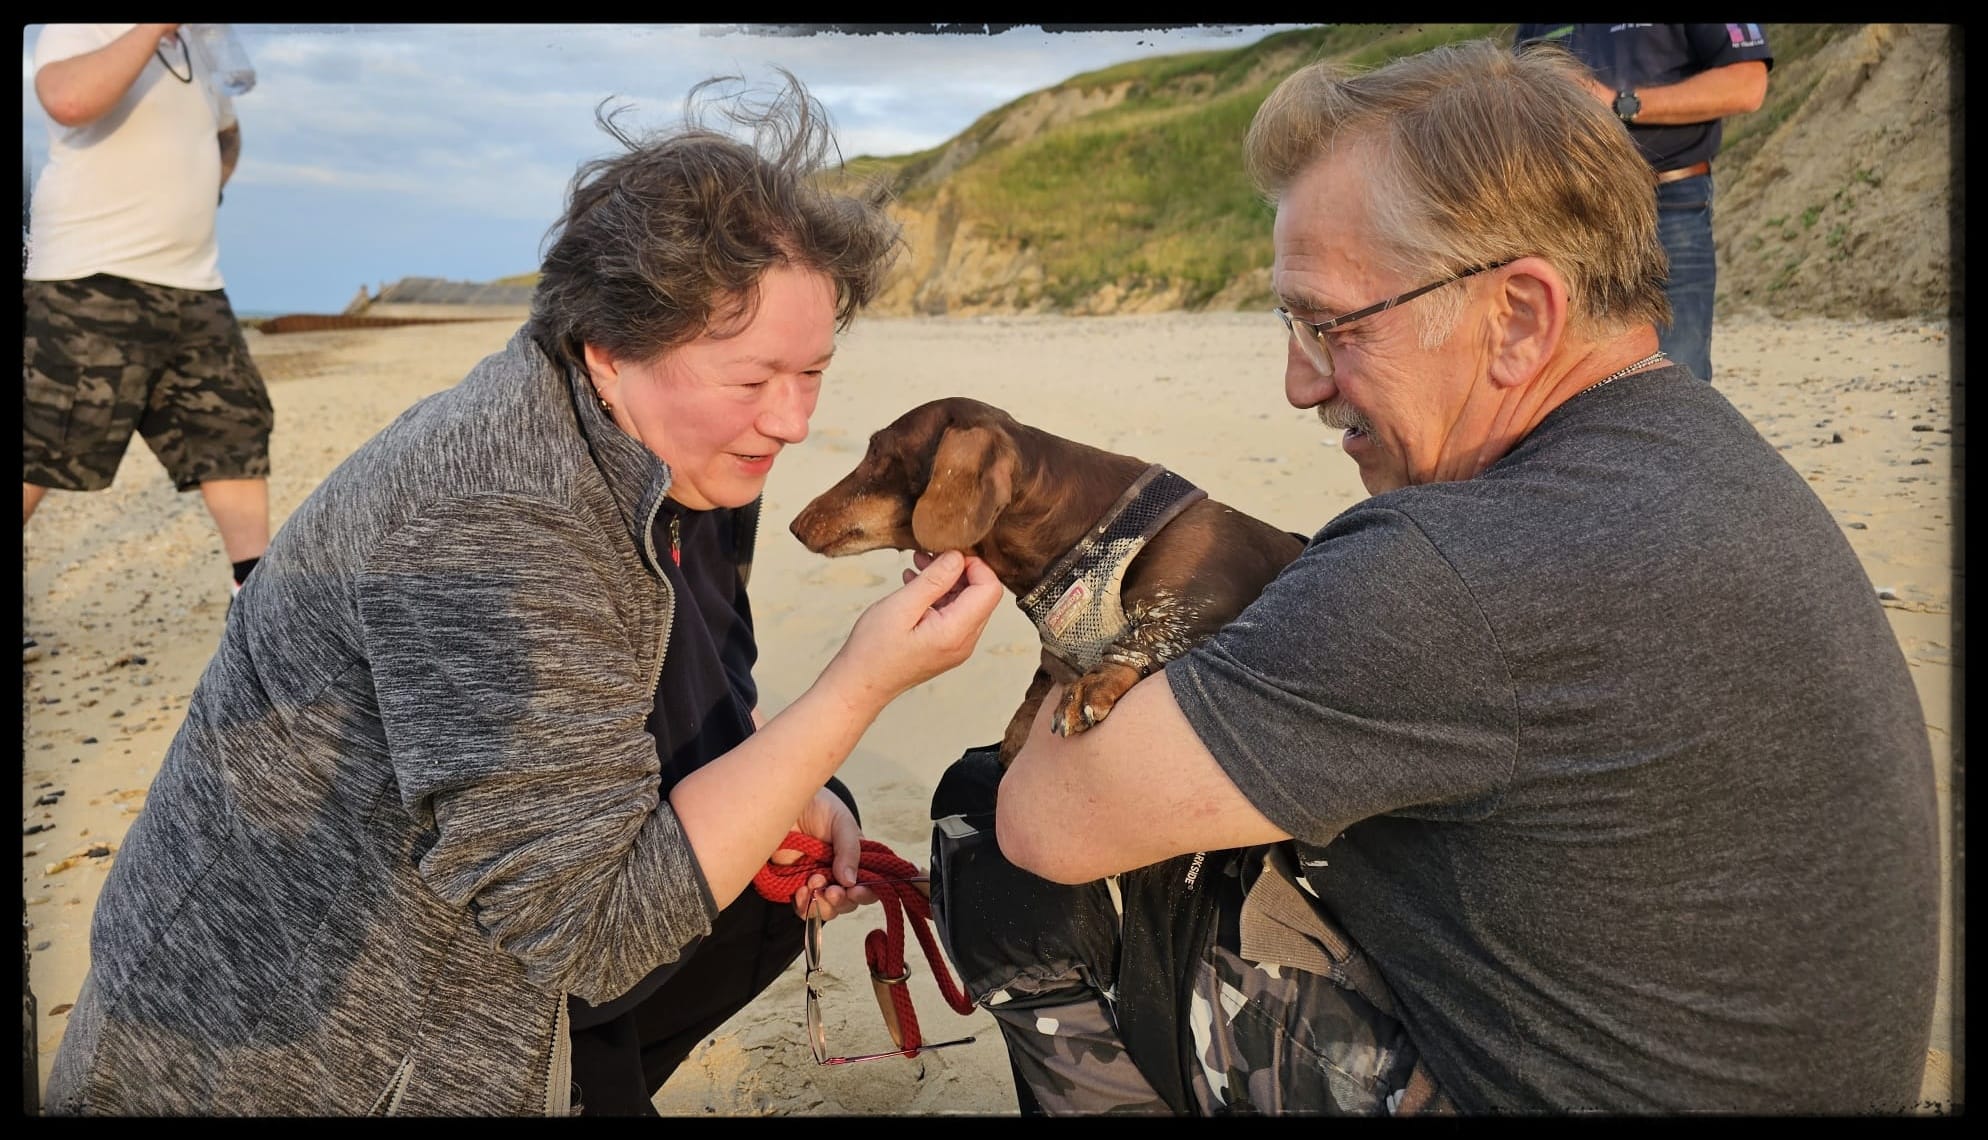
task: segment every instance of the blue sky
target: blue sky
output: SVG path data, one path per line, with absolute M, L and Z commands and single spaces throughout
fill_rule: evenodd
M 560 208 L 568 179 L 578 162 L 608 152 L 613 142 L 594 125 L 594 106 L 610 94 L 632 104 L 635 125 L 660 125 L 680 115 L 684 94 L 700 79 L 725 73 L 770 82 L 775 64 L 793 71 L 827 107 L 845 156 L 906 154 L 944 141 L 996 106 L 1082 72 L 1152 55 L 1239 47 L 1289 25 L 1201 25 L 1093 31 L 1049 30 L 1033 25 L 1000 31 L 855 34 L 759 25 L 237 24 L 258 75 L 257 87 L 237 100 L 244 152 L 218 217 L 222 268 L 231 300 L 244 313 L 339 312 L 356 293 L 409 275 L 482 280 L 536 269 L 540 239 Z M 32 50 L 41 25 L 25 26 L 22 49 L 24 150 L 37 171 L 46 157 L 48 122 L 32 92 Z

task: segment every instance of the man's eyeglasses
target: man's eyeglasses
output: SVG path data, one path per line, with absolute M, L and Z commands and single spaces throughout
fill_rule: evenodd
M 892 987 L 904 986 L 910 971 L 897 978 L 872 978 L 873 987 L 892 1041 L 901 1047 L 895 1051 L 849 1056 L 832 1056 L 828 1049 L 825 1026 L 820 1009 L 820 995 L 815 982 L 816 974 L 822 970 L 822 931 L 824 920 L 817 914 L 811 897 L 804 929 L 804 986 L 806 995 L 805 1024 L 814 1059 L 818 1065 L 838 1065 L 896 1057 L 913 1057 L 928 1051 L 972 1043 L 977 1039 L 971 1036 L 951 1041 L 903 1048 L 903 1031 L 892 994 Z M 927 876 L 903 879 L 863 879 L 857 885 L 889 883 L 920 884 L 930 883 Z
M 1309 322 L 1295 317 L 1285 308 L 1279 307 L 1273 311 L 1282 319 L 1294 341 L 1314 368 L 1324 377 L 1329 378 L 1334 374 L 1334 364 L 1325 333 L 1350 323 L 1385 311 L 1460 279 L 1509 264 L 1505 261 L 1468 267 L 1454 275 L 1417 288 L 1370 306 L 1321 322 Z M 1308 331 L 1309 335 L 1300 334 L 1300 327 Z

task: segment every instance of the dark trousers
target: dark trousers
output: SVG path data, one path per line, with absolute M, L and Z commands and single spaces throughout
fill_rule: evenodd
M 696 1046 L 764 990 L 801 955 L 803 924 L 790 903 L 771 903 L 750 886 L 715 919 L 711 932 L 687 946 L 678 961 L 645 979 L 633 994 L 662 978 L 652 991 L 632 1002 L 626 997 L 596 1009 L 569 998 L 575 1028 L 571 1031 L 574 1102 L 584 1116 L 657 1116 L 652 1098 Z M 860 825 L 861 816 L 850 790 L 833 777 L 825 785 L 848 805 Z
M 572 1031 L 572 1077 L 582 1116 L 657 1115 L 651 1100 L 694 1047 L 762 992 L 800 955 L 803 926 L 790 905 L 769 903 L 750 887 L 718 916 L 710 933 L 691 946 L 677 968 L 644 1001 L 606 1022 Z

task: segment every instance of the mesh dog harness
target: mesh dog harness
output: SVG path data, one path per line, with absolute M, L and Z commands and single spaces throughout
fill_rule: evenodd
M 1039 631 L 1044 647 L 1081 675 L 1100 665 L 1105 650 L 1130 626 L 1121 604 L 1120 591 L 1126 569 L 1146 543 L 1190 504 L 1206 496 L 1204 491 L 1161 465 L 1152 464 L 1140 475 L 1090 531 L 1046 572 L 1039 584 L 1016 602 Z

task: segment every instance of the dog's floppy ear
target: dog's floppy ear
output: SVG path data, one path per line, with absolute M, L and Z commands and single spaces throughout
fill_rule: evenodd
M 933 457 L 930 478 L 912 513 L 912 533 L 921 548 L 928 551 L 970 550 L 987 536 L 997 516 L 1011 501 L 1018 460 L 1012 445 L 1004 434 L 983 426 L 947 428 Z

